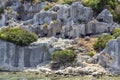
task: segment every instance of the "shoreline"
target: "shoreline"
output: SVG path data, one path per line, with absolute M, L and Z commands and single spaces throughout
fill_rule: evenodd
M 0 77 L 7 78 L 15 78 L 13 77 L 18 78 L 22 78 L 20 77 L 27 79 L 41 79 L 45 80 L 43 79 L 54 80 L 67 80 L 71 79 L 72 80 L 72 79 L 76 80 L 83 79 L 88 80 L 92 79 L 97 80 L 95 79 L 100 80 L 98 79 L 102 80 L 100 79 L 105 80 L 107 80 L 108 77 L 110 80 L 115 80 L 117 77 L 119 80 L 120 75 L 118 76 L 113 75 L 115 76 L 112 75 L 104 75 L 97 77 L 96 77 L 89 75 L 85 75 L 73 76 L 69 75 L 71 76 L 66 76 L 60 75 L 62 76 L 58 75 L 60 76 L 56 75 L 47 75 L 47 76 L 44 74 L 31 73 L 25 72 L 0 72 Z

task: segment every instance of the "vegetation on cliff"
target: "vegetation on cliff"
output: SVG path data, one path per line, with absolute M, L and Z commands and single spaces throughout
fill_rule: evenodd
M 105 34 L 103 35 L 97 38 L 99 39 L 95 42 L 94 47 L 94 49 L 98 51 L 102 51 L 106 46 L 107 42 L 111 40 L 112 39 L 114 38 L 112 36 L 108 34 Z
M 114 39 L 115 38 L 120 37 L 120 28 L 116 28 L 113 32 Z
M 15 28 L 4 28 L 0 30 L 0 38 L 5 41 L 11 42 L 17 45 L 22 46 L 27 46 L 31 43 L 37 41 L 38 38 L 37 35 L 31 32 L 27 31 L 22 28 L 18 28 L 14 27 Z
M 73 51 L 69 50 L 61 50 L 59 51 L 55 51 L 52 56 L 52 60 L 61 64 L 70 63 L 68 62 L 73 62 L 75 60 L 76 56 Z
M 120 7 L 118 1 L 119 0 L 82 0 L 82 3 L 86 6 L 90 7 L 94 10 L 95 14 L 97 14 L 101 12 L 102 10 L 106 8 L 110 10 L 112 13 L 114 17 L 114 21 L 119 22 L 120 22 L 120 12 L 119 14 L 120 10 L 118 10 Z

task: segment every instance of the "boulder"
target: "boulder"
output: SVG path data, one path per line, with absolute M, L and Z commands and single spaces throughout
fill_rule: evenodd
M 82 37 L 82 35 L 85 35 L 85 24 L 81 23 L 83 24 L 75 23 L 72 21 L 71 21 L 69 22 L 65 25 L 62 27 L 62 38 L 73 38 Z
M 59 10 L 57 12 L 57 16 L 58 20 L 61 20 L 62 22 L 67 21 L 68 21 L 68 20 L 70 17 L 69 5 L 64 5 L 62 6 L 61 6 Z
M 48 23 L 48 24 L 52 21 L 57 19 L 56 14 L 57 16 L 56 12 L 50 11 L 45 12 L 47 11 L 41 11 L 41 12 L 36 14 L 33 19 L 34 24 L 38 24 L 38 25 L 46 23 Z
M 107 9 L 105 9 L 97 16 L 97 20 L 101 22 L 112 23 L 113 23 L 113 16 L 111 12 Z
M 104 22 L 99 22 L 95 20 L 91 20 L 93 21 L 88 22 L 86 28 L 86 34 L 92 35 L 105 33 L 109 33 L 113 32 L 114 28 L 115 28 L 114 23 L 112 23 L 114 24 L 110 23 L 109 24 Z
M 39 13 L 46 4 L 47 3 L 42 2 L 44 3 L 37 3 L 33 4 L 29 3 L 21 4 L 20 6 L 16 7 L 17 9 L 16 10 L 19 15 L 17 16 L 17 20 L 20 20 L 25 21 L 33 18 L 36 13 Z
M 73 3 L 70 7 L 70 18 L 75 21 L 79 21 L 78 20 L 82 22 L 82 21 L 85 22 L 90 21 L 93 17 L 93 10 L 89 7 L 84 7 L 81 2 L 77 2 Z
M 114 39 L 108 42 L 104 50 L 100 52 L 98 60 L 100 61 L 98 63 L 106 68 L 106 70 L 110 73 L 116 74 L 120 74 L 120 38 L 116 38 L 118 39 Z

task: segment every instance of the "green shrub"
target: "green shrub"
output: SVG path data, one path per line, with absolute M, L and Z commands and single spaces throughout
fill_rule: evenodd
M 106 43 L 112 39 L 114 38 L 112 36 L 108 34 L 103 34 L 105 35 L 100 36 L 93 46 L 94 46 L 94 49 L 98 51 L 99 51 L 103 50 L 106 46 Z
M 93 57 L 96 53 L 97 52 L 91 51 L 88 53 L 90 57 Z
M 31 43 L 37 41 L 38 38 L 37 35 L 31 32 L 29 32 L 21 28 L 4 28 L 0 30 L 0 38 L 5 41 L 11 42 L 17 45 L 22 46 L 27 46 Z
M 44 8 L 45 11 L 48 11 L 51 7 L 52 9 L 52 6 L 48 4 L 48 6 L 47 4 Z
M 0 14 L 3 14 L 4 12 L 4 8 L 0 8 Z
M 94 10 L 98 11 L 99 9 L 99 8 L 98 4 L 100 0 L 82 0 L 83 4 L 86 6 L 90 7 Z
M 115 11 L 115 10 L 112 9 L 111 12 L 113 15 L 113 17 L 114 21 L 119 23 L 120 21 L 120 13 Z
M 111 9 L 115 9 L 116 8 L 118 4 L 118 0 L 82 0 L 83 4 L 86 6 L 90 7 L 97 13 L 101 12 L 104 8 L 109 7 Z
M 60 51 L 55 51 L 52 56 L 52 60 L 62 64 L 70 62 L 73 62 L 75 60 L 76 56 L 73 51 L 69 50 L 62 50 Z
M 60 0 L 51 0 L 52 2 L 56 2 Z
M 120 37 L 120 28 L 115 28 L 115 30 L 113 32 L 113 37 L 115 38 Z
M 37 0 L 21 0 L 21 2 L 24 2 L 22 3 L 27 2 L 35 2 Z
M 63 4 L 67 4 L 71 5 L 72 3 L 78 1 L 76 0 L 62 0 L 64 1 Z

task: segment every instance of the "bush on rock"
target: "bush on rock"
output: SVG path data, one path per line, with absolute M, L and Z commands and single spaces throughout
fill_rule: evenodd
M 120 28 L 116 28 L 113 32 L 113 37 L 115 38 L 120 37 Z
M 75 60 L 76 56 L 73 51 L 69 50 L 63 50 L 59 51 L 55 51 L 52 56 L 52 60 L 61 64 L 70 63 L 68 62 L 73 62 Z
M 93 57 L 96 53 L 97 52 L 91 51 L 88 53 L 90 57 Z
M 13 28 L 4 28 L 0 30 L 0 38 L 5 41 L 11 42 L 17 45 L 22 46 L 27 46 L 31 43 L 37 41 L 38 38 L 37 35 L 31 32 L 27 31 L 22 28 L 15 27 Z
M 105 35 L 100 36 L 93 46 L 94 46 L 94 49 L 98 51 L 102 51 L 106 46 L 106 43 L 112 39 L 114 38 L 112 36 L 108 34 L 103 34 Z

